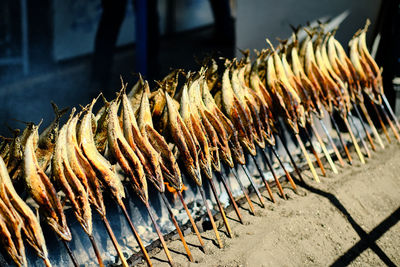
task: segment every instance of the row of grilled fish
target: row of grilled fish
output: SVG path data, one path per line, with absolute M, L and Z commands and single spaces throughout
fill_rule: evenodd
M 350 52 L 348 56 L 332 32 L 325 33 L 323 28 L 307 29 L 309 35 L 300 42 L 294 32 L 291 40 L 256 53 L 256 59 L 251 61 L 248 51 L 241 60 L 225 60 L 225 67 L 220 78 L 217 65 L 213 60 L 199 71 L 186 74 L 184 84 L 177 90 L 179 77 L 184 76 L 182 70 L 173 71 L 159 83 L 159 89 L 151 93 L 148 83 L 141 78 L 128 94 L 125 85 L 112 102 L 104 101 L 104 106 L 94 115 L 93 110 L 97 98 L 79 112 L 73 109 L 67 122 L 59 129 L 59 120 L 65 110 L 59 111 L 55 104 L 56 119 L 42 134 L 38 133 L 39 125 L 29 123 L 23 132 L 11 139 L 4 138 L 0 146 L 0 226 L 3 246 L 17 265 L 26 266 L 26 259 L 23 239 L 27 241 L 48 266 L 47 250 L 40 224 L 36 216 L 14 188 L 13 184 L 23 183 L 45 220 L 62 240 L 68 241 L 72 238 L 57 190 L 62 190 L 76 217 L 86 233 L 92 235 L 92 207 L 103 217 L 107 216 L 102 193 L 109 193 L 122 207 L 125 196 L 124 184 L 131 185 L 143 202 L 148 202 L 148 180 L 161 192 L 165 191 L 165 182 L 180 192 L 183 186 L 181 173 L 185 173 L 201 187 L 203 178 L 212 179 L 214 170 L 220 172 L 222 163 L 232 168 L 237 164 L 245 164 L 245 152 L 255 156 L 258 148 L 264 149 L 266 145 L 274 146 L 278 117 L 283 118 L 295 133 L 312 121 L 312 114 L 320 118 L 324 115 L 324 109 L 330 113 L 337 111 L 345 118 L 353 104 L 363 103 L 363 93 L 380 104 L 383 93 L 381 71 L 367 50 L 365 40 L 367 26 L 355 34 L 349 44 Z M 127 176 L 123 182 L 116 173 L 115 163 L 119 165 Z

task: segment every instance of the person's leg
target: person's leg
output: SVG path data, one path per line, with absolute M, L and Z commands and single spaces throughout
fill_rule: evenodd
M 209 0 L 213 15 L 214 19 L 215 31 L 215 38 L 219 41 L 223 43 L 228 43 L 226 44 L 234 43 L 235 39 L 235 29 L 234 20 L 230 4 L 230 0 Z
M 114 52 L 120 28 L 125 16 L 127 0 L 118 0 L 114 1 L 108 0 L 102 0 L 102 9 L 103 9 L 99 25 L 97 30 L 92 65 L 91 81 L 93 87 L 100 87 L 91 89 L 98 90 L 100 89 L 104 91 L 108 89 L 111 74 L 113 57 Z

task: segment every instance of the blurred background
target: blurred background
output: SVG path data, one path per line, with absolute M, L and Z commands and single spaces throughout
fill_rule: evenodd
M 120 76 L 132 86 L 140 72 L 151 81 L 161 79 L 173 68 L 182 68 L 186 70 L 197 70 L 201 61 L 207 56 L 228 57 L 240 56 L 239 49 L 260 49 L 265 47 L 265 37 L 276 42 L 276 38 L 287 39 L 292 31 L 289 25 L 303 25 L 308 22 L 327 21 L 340 26 L 337 37 L 345 46 L 357 29 L 363 27 L 368 17 L 372 23 L 368 35 L 369 46 L 374 44 L 378 62 L 384 67 L 385 89 L 390 100 L 394 103 L 396 95 L 392 81 L 399 73 L 399 1 L 358 0 L 338 0 L 334 1 L 320 0 L 282 0 L 278 1 L 266 0 L 138 0 L 134 1 L 118 0 L 44 0 L 40 1 L 18 0 L 1 0 L 0 5 L 0 135 L 11 136 L 10 128 L 25 128 L 18 120 L 38 122 L 44 118 L 44 125 L 49 124 L 54 115 L 50 104 L 52 100 L 60 107 L 84 105 L 101 91 L 110 99 L 120 87 Z

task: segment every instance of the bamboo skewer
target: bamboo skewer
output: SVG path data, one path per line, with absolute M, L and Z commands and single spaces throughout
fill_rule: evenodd
M 162 245 L 165 253 L 169 262 L 171 266 L 174 266 L 174 263 L 171 256 L 168 248 L 162 234 L 156 221 L 154 215 L 148 202 L 147 201 L 143 201 L 147 210 L 151 220 L 156 231 Z
M 318 165 L 321 170 L 323 176 L 326 176 L 326 172 L 325 168 L 322 163 L 319 157 L 317 152 L 316 151 L 312 142 L 312 139 L 308 132 L 309 131 L 305 128 L 304 128 L 306 135 L 307 138 L 310 145 L 310 148 L 316 159 Z
M 367 137 L 373 151 L 376 151 L 376 147 L 373 141 L 371 136 L 366 127 L 360 112 L 357 106 L 358 105 L 353 105 L 356 112 L 356 114 L 360 121 L 364 131 Z
M 400 131 L 400 125 L 396 116 L 394 113 L 392 108 L 387 99 L 385 94 L 381 94 L 382 98 L 384 102 L 384 104 L 389 111 L 389 112 L 391 115 L 399 131 Z
M 331 166 L 332 170 L 335 174 L 338 174 L 338 171 L 327 149 L 318 132 L 313 123 L 310 123 L 311 127 L 311 128 L 319 143 L 327 160 L 328 160 L 329 165 Z
M 247 169 L 246 165 L 241 165 L 246 175 L 250 182 L 250 183 L 255 191 L 258 198 L 260 202 L 262 208 L 265 208 L 264 202 L 262 198 L 261 194 L 254 180 L 250 174 L 249 170 Z
M 279 137 L 281 141 L 282 145 L 283 145 L 286 152 L 289 157 L 290 160 L 297 174 L 302 181 L 304 181 L 302 177 L 301 173 L 290 152 L 286 144 L 281 136 L 281 134 L 278 134 Z
M 371 104 L 373 107 L 380 123 L 386 137 L 389 143 L 391 143 L 391 138 L 390 138 L 386 127 L 378 110 L 376 107 L 375 103 L 371 100 Z
M 229 187 L 227 182 L 226 179 L 225 175 L 220 172 L 216 172 L 217 176 L 219 176 L 230 199 L 231 203 L 232 204 L 240 222 L 242 224 L 244 223 L 238 207 L 237 203 L 234 198 L 230 188 Z
M 172 211 L 172 209 L 166 197 L 164 192 L 160 192 L 160 194 L 166 207 L 167 207 L 168 212 L 173 223 L 181 240 L 186 252 L 189 259 L 192 263 L 194 261 L 191 253 L 190 249 L 189 249 L 183 234 L 175 217 Z
M 222 217 L 223 219 L 224 224 L 228 233 L 228 235 L 231 239 L 233 236 L 233 235 L 229 224 L 223 207 L 222 206 L 218 197 L 218 196 L 215 185 L 212 179 L 208 179 L 209 183 L 210 183 L 213 194 L 219 209 Z
M 359 147 L 356 139 L 348 121 L 346 117 L 343 118 L 343 119 L 348 130 L 352 141 L 355 148 L 357 154 L 362 164 L 365 164 L 365 160 L 364 157 L 361 152 L 360 147 Z
M 305 157 L 308 164 L 311 172 L 315 180 L 315 181 L 319 183 L 320 181 L 319 177 L 314 167 L 307 151 L 298 133 L 296 133 L 295 136 Z
M 371 156 L 371 155 L 367 145 L 366 144 L 364 140 L 364 138 L 362 138 L 361 134 L 358 128 L 353 119 L 351 112 L 349 112 L 349 116 L 350 120 L 349 121 L 350 127 L 352 126 L 356 131 L 357 136 L 360 140 L 360 141 L 366 152 L 366 155 L 369 159 Z
M 66 241 L 63 239 L 61 239 L 67 251 L 68 255 L 69 255 L 74 266 L 74 267 L 78 267 L 80 265 L 77 262 L 77 261 L 68 244 L 67 241 Z
M 326 127 L 322 119 L 317 120 L 319 121 L 333 149 L 342 167 L 344 167 L 344 162 L 342 157 L 339 151 L 332 138 L 332 137 Z
M 379 106 L 381 110 L 384 115 L 384 116 L 392 130 L 397 140 L 400 142 L 400 137 L 398 132 L 394 126 L 386 111 L 382 105 L 381 103 Z
M 277 176 L 274 169 L 273 168 L 271 164 L 266 156 L 264 150 L 263 151 L 264 153 L 261 154 L 264 155 L 265 164 L 266 163 L 270 171 L 273 176 L 277 186 L 282 198 L 286 200 L 287 200 L 286 196 L 281 185 Z
M 285 175 L 292 187 L 296 194 L 297 193 L 298 193 L 296 184 L 294 182 L 290 174 L 287 170 L 274 147 L 270 146 L 270 147 L 273 152 L 273 153 L 278 160 L 278 161 L 280 165 L 284 171 Z
M 258 164 L 256 159 L 255 156 L 251 155 L 258 171 L 264 183 L 268 193 L 270 197 L 272 202 L 274 203 L 276 202 L 271 190 L 271 189 L 265 176 L 262 170 Z M 285 195 L 284 194 L 281 186 L 279 182 L 280 181 L 278 181 L 277 185 L 282 197 L 285 199 L 286 199 Z M 279 183 L 279 186 L 278 184 Z
M 331 114 L 329 114 L 333 125 L 338 136 L 343 150 L 344 150 L 349 161 L 349 164 L 352 165 L 352 158 L 347 147 L 346 143 L 344 141 L 343 136 L 342 136 L 338 126 L 334 118 Z
M 143 255 L 148 266 L 152 266 L 152 263 L 149 256 L 147 251 L 134 225 L 128 214 L 125 206 L 120 206 L 120 207 L 123 212 L 124 216 L 128 222 L 129 225 L 139 246 L 141 251 L 142 251 Z
M 94 250 L 96 257 L 100 267 L 104 267 L 104 263 L 103 262 L 99 251 L 96 243 L 93 236 L 92 235 L 88 235 L 90 241 Z
M 255 211 L 252 203 L 249 197 L 246 189 L 242 183 L 239 177 L 235 168 L 232 168 L 233 173 L 242 191 L 245 196 L 246 199 L 249 205 L 250 211 L 250 212 L 253 216 L 255 213 Z
M 103 219 L 102 220 L 110 237 L 113 244 L 122 263 L 122 266 L 127 267 L 129 266 L 124 255 L 123 254 L 120 246 L 119 245 L 113 232 L 107 218 L 105 216 L 101 218 Z
M 370 117 L 364 104 L 365 103 L 360 103 L 360 106 L 363 113 L 367 121 L 373 132 L 376 139 L 380 145 L 383 150 L 385 148 L 382 140 L 375 126 Z
M 191 214 L 184 200 L 181 192 L 179 191 L 177 191 L 177 193 L 186 212 L 188 216 L 192 226 L 200 243 L 201 247 L 203 251 L 204 253 L 205 251 L 204 246 L 204 242 L 197 227 Z
M 216 236 L 219 247 L 219 248 L 223 248 L 223 245 L 218 231 L 212 214 L 207 202 L 203 188 L 200 186 L 197 187 L 199 188 L 201 195 L 202 199 L 207 211 L 208 215 L 209 218 L 212 225 L 212 227 Z

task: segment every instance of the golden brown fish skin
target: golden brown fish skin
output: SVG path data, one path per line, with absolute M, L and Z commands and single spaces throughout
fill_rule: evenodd
M 35 215 L 25 202 L 22 200 L 15 190 L 12 183 L 3 160 L 0 157 L 0 196 L 3 201 L 10 207 L 12 206 L 17 212 L 23 222 L 22 228 L 25 234 L 26 240 L 35 251 L 37 255 L 41 258 L 46 262 L 49 263 L 47 250 L 45 241 L 41 227 Z
M 97 114 L 96 113 L 96 118 L 97 126 L 95 131 L 93 131 L 94 133 L 94 139 L 95 145 L 100 154 L 104 154 L 105 150 L 107 146 L 107 135 L 108 115 L 110 106 L 110 102 L 101 94 L 104 104 Z
M 29 192 L 32 197 L 39 206 L 40 209 L 46 217 L 46 221 L 61 238 L 67 241 L 71 241 L 72 237 L 66 221 L 65 215 L 63 211 L 61 203 L 57 196 L 57 192 L 47 176 L 39 165 L 36 157 L 34 144 L 35 132 L 28 139 L 24 151 L 24 178 Z M 37 133 L 37 126 L 35 131 Z
M 103 196 L 101 185 L 98 179 L 96 174 L 87 158 L 85 157 L 81 148 L 78 144 L 77 135 L 77 126 L 79 115 L 72 117 L 72 118 L 68 124 L 67 135 L 66 134 L 67 142 L 66 148 L 68 160 L 70 164 L 72 170 L 83 186 L 88 195 L 90 203 L 93 205 L 96 210 L 102 217 L 106 217 L 106 210 L 104 205 Z
M 96 173 L 99 177 L 104 187 L 108 189 L 117 202 L 122 206 L 123 204 L 122 200 L 125 196 L 124 187 L 123 189 L 122 183 L 111 164 L 99 153 L 95 145 L 93 135 L 91 124 L 91 116 L 93 107 L 97 99 L 94 99 L 88 107 L 82 119 L 80 127 L 79 126 L 78 141 L 81 149 L 82 149 L 84 157 L 90 162 L 91 166 Z
M 168 111 L 169 125 L 171 136 L 180 153 L 180 158 L 187 172 L 194 181 L 200 186 L 202 185 L 202 181 L 199 166 L 198 153 L 196 149 L 195 143 L 189 131 L 183 121 L 177 110 L 172 98 L 167 94 L 165 94 L 167 105 Z
M 7 206 L 5 202 L 0 198 L 0 233 L 2 237 L 0 243 L 3 243 L 3 248 L 18 266 L 27 266 L 26 256 L 25 253 L 25 249 L 21 235 L 21 231 L 23 223 L 20 217 L 11 205 Z
M 138 115 L 138 125 L 142 134 L 148 141 L 152 147 L 158 154 L 158 159 L 162 172 L 163 176 L 168 182 L 172 186 L 177 190 L 182 190 L 183 185 L 180 170 L 175 158 L 171 150 L 168 145 L 163 136 L 158 133 L 153 127 L 153 125 L 148 97 L 148 93 L 145 91 L 142 96 L 141 102 Z
M 129 176 L 131 183 L 135 191 L 143 201 L 147 202 L 148 198 L 147 183 L 143 166 L 138 157 L 137 154 L 142 152 L 136 149 L 135 152 L 127 141 L 123 135 L 122 129 L 120 128 L 119 119 L 117 114 L 118 104 L 114 100 L 110 107 L 108 129 L 108 142 L 110 150 L 113 156 L 117 161 L 126 174 Z
M 74 112 L 73 112 L 67 123 L 60 129 L 52 161 L 52 177 L 61 187 L 66 196 L 69 200 L 72 206 L 75 215 L 78 221 L 81 225 L 83 229 L 88 235 L 92 235 L 92 215 L 88 196 L 84 187 L 76 176 L 69 163 L 67 155 L 67 130 Z
M 123 132 L 125 137 L 132 149 L 137 149 L 143 156 L 141 160 L 141 163 L 145 169 L 147 178 L 149 179 L 160 192 L 164 192 L 165 188 L 162 172 L 159 160 L 159 156 L 155 149 L 151 145 L 148 140 L 146 136 L 142 134 L 137 123 L 131 104 L 128 98 L 125 94 L 122 94 L 122 103 L 123 109 L 122 113 L 123 121 Z M 140 109 L 140 103 L 139 106 Z

